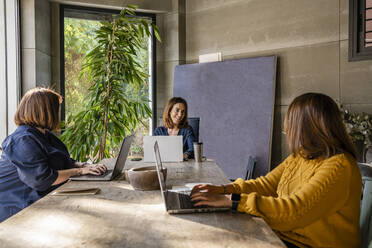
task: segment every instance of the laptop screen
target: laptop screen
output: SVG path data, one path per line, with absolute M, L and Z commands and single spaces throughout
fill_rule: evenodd
M 180 134 L 180 136 L 144 136 L 143 140 L 144 144 L 144 162 L 155 162 L 154 153 L 154 145 L 155 141 L 158 143 L 160 155 L 161 155 L 162 163 L 167 162 L 183 162 L 183 138 Z
M 154 148 L 154 152 L 156 165 L 158 176 L 160 188 L 162 192 L 162 196 L 165 203 L 166 201 L 166 185 L 164 177 L 162 170 L 163 170 L 160 154 L 159 147 L 157 141 L 155 141 Z
M 128 155 L 132 140 L 134 136 L 132 134 L 131 136 L 125 137 L 122 143 L 118 157 L 116 161 L 116 162 L 112 176 L 112 178 L 114 178 L 121 173 L 123 169 Z

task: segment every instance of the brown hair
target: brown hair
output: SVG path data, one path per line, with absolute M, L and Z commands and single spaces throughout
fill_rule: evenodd
M 187 103 L 183 98 L 179 97 L 172 97 L 168 102 L 164 110 L 163 115 L 163 125 L 167 128 L 174 128 L 174 124 L 171 118 L 170 113 L 172 110 L 174 105 L 180 103 L 184 105 L 185 107 L 185 115 L 183 119 L 180 123 L 178 127 L 180 128 L 184 128 L 188 126 L 188 108 Z
M 44 88 L 35 88 L 28 91 L 22 98 L 15 114 L 14 120 L 16 125 L 29 125 L 34 127 L 45 128 L 51 130 L 55 130 L 59 128 L 59 107 L 62 102 L 62 98 L 60 94 L 50 89 Z
M 327 158 L 339 153 L 347 152 L 357 159 L 357 153 L 356 148 L 346 130 L 341 113 L 337 105 L 329 96 L 318 93 L 307 93 L 300 96 L 296 97 L 290 105 L 285 117 L 284 127 L 287 137 L 287 141 L 290 149 L 294 156 L 298 154 L 308 159 L 312 159 L 320 157 Z

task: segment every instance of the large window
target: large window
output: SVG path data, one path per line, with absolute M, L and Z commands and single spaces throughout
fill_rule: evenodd
M 372 0 L 349 0 L 349 16 L 350 14 L 349 23 L 349 61 L 357 60 L 361 60 L 372 59 Z
M 20 80 L 20 46 L 19 11 L 19 0 L 0 0 L 0 128 L 0 144 L 5 137 L 15 130 L 16 127 L 14 123 L 13 118 L 17 108 L 21 93 Z
M 84 63 L 84 56 L 97 44 L 95 38 L 94 31 L 99 28 L 102 20 L 111 20 L 112 16 L 120 12 L 116 10 L 111 10 L 61 5 L 61 30 L 63 30 L 61 42 L 61 60 L 61 92 L 64 97 L 64 103 L 62 107 L 62 118 L 66 120 L 68 116 L 78 112 L 86 107 L 84 98 L 87 96 L 90 83 L 86 77 L 80 72 Z M 140 55 L 138 59 L 140 63 L 147 71 L 150 76 L 148 82 L 144 82 L 141 92 L 150 99 L 153 116 L 156 116 L 155 109 L 155 78 L 154 73 L 155 49 L 154 36 L 148 39 L 144 39 L 142 48 L 138 51 Z M 136 133 L 137 138 L 132 146 L 132 153 L 142 155 L 142 137 L 149 134 L 153 128 L 154 118 L 151 120 L 142 120 L 145 124 L 138 127 Z M 136 13 L 142 18 L 146 18 L 155 23 L 155 15 L 144 13 Z

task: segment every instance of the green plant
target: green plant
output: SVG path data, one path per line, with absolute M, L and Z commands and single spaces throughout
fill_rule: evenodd
M 134 144 L 133 144 L 130 149 L 131 155 L 136 154 L 136 155 L 141 154 L 143 154 L 143 150 L 142 146 L 141 146 Z
M 372 115 L 370 115 L 366 113 L 352 113 L 345 109 L 343 109 L 343 115 L 346 128 L 351 137 L 354 142 L 355 143 L 359 142 L 363 142 L 364 147 L 367 148 L 372 146 L 371 140 L 372 138 Z
M 138 52 L 143 44 L 143 39 L 147 39 L 151 34 L 150 25 L 155 35 L 160 42 L 157 26 L 148 22 L 147 20 L 135 17 L 136 6 L 130 5 L 122 10 L 119 16 L 115 16 L 111 22 L 101 22 L 101 26 L 95 31 L 97 45 L 85 56 L 85 60 L 80 77 L 87 77 L 91 83 L 88 94 L 85 100 L 86 104 L 85 109 L 68 117 L 65 126 L 65 130 L 61 137 L 74 158 L 83 161 L 91 160 L 96 161 L 112 155 L 112 151 L 117 147 L 124 137 L 133 132 L 142 120 L 151 116 L 151 111 L 148 105 L 149 101 L 141 88 L 148 76 L 137 60 Z
M 67 116 L 81 111 L 85 109 L 84 98 L 87 96 L 90 83 L 88 76 L 79 77 L 84 60 L 84 56 L 97 45 L 97 41 L 94 35 L 94 31 L 98 29 L 101 25 L 100 21 L 83 19 L 69 18 L 64 17 L 64 36 L 65 80 L 65 112 Z

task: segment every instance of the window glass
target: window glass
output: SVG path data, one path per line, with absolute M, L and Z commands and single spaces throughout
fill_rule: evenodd
M 113 10 L 103 10 L 70 6 L 65 6 L 63 13 L 64 31 L 63 29 L 64 41 L 64 80 L 62 84 L 65 99 L 64 104 L 63 118 L 67 120 L 69 116 L 79 112 L 87 107 L 85 98 L 88 94 L 88 89 L 91 83 L 83 73 L 81 76 L 81 70 L 84 63 L 84 56 L 97 45 L 94 32 L 100 27 L 102 20 L 108 20 L 112 19 L 113 14 L 117 14 L 120 12 Z M 142 40 L 142 46 L 139 51 L 138 61 L 143 67 L 147 68 L 147 73 L 151 75 L 153 62 L 152 45 L 152 38 Z M 136 137 L 131 147 L 131 153 L 135 156 L 143 156 L 143 136 L 149 134 L 151 120 L 143 120 L 144 125 L 139 125 L 136 132 Z M 153 84 L 152 77 L 150 76 L 147 82 L 144 83 L 138 94 L 145 97 L 149 98 L 151 102 L 154 102 L 150 93 Z M 134 89 L 130 86 L 124 89 L 130 96 Z M 138 97 L 138 95 L 133 95 L 133 97 Z

